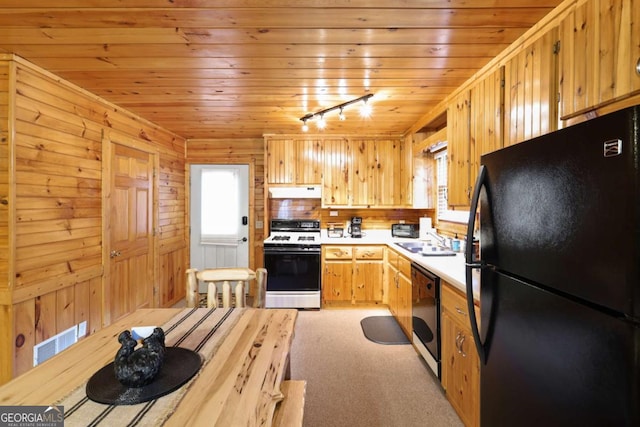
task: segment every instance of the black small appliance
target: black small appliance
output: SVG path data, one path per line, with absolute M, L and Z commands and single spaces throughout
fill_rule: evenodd
M 362 218 L 360 217 L 352 217 L 351 222 L 349 226 L 349 232 L 352 238 L 361 238 L 362 236 Z

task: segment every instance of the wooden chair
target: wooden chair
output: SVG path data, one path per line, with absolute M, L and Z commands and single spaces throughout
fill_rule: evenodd
M 199 290 L 199 283 L 203 282 L 207 283 L 207 308 L 217 307 L 218 303 L 218 285 L 222 284 L 222 307 L 227 308 L 232 306 L 231 295 L 233 285 L 233 292 L 235 296 L 235 307 L 246 307 L 245 289 L 249 289 L 250 281 L 256 280 L 256 294 L 253 307 L 263 307 L 266 289 L 267 270 L 263 268 L 259 268 L 254 271 L 247 268 L 216 268 L 199 271 L 196 269 L 191 269 L 187 270 L 187 280 L 186 299 L 187 307 L 195 307 L 199 306 L 200 295 Z

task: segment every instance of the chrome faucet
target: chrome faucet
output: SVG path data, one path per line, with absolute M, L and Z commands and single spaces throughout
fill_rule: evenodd
M 440 236 L 436 233 L 432 232 L 428 232 L 427 234 L 435 238 L 435 239 L 438 243 L 438 245 L 442 247 L 447 248 L 447 243 L 448 239 L 446 237 Z

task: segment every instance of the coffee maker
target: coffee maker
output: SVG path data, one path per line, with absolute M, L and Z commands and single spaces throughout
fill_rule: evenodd
M 352 238 L 361 238 L 362 236 L 362 218 L 360 217 L 352 217 L 348 230 Z

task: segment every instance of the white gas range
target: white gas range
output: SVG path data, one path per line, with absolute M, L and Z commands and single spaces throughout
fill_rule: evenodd
M 321 295 L 320 244 L 320 224 L 318 220 L 275 219 L 270 222 L 270 235 L 264 242 L 264 263 L 268 273 L 265 306 L 269 308 L 320 308 Z

